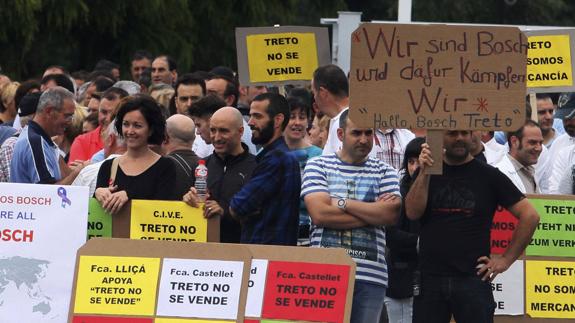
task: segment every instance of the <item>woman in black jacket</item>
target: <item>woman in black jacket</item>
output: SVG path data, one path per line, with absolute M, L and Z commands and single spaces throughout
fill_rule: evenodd
M 411 221 L 406 216 L 404 207 L 402 207 L 399 220 L 395 226 L 386 228 L 386 245 L 388 249 L 387 259 L 389 284 L 386 293 L 385 302 L 388 314 L 389 322 L 398 323 L 408 323 L 412 322 L 412 310 L 414 291 L 417 293 L 416 275 L 417 265 L 417 249 L 419 230 L 419 225 L 418 221 Z M 417 137 L 410 141 L 405 150 L 402 168 L 399 173 L 403 175 L 400 182 L 400 191 L 403 197 L 405 197 L 411 185 L 415 179 L 414 174 L 419 166 L 418 159 L 421 150 L 421 146 L 426 140 L 421 137 Z

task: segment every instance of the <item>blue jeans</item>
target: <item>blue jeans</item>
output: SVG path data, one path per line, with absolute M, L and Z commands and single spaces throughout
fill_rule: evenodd
M 351 317 L 350 323 L 376 323 L 380 321 L 380 316 L 384 306 L 384 297 L 386 289 L 384 286 L 360 281 L 355 281 Z
M 392 298 L 385 296 L 385 304 L 387 311 L 388 319 L 390 323 L 412 323 L 413 302 L 413 298 L 412 297 L 400 299 Z
M 478 276 L 467 276 L 461 277 L 457 276 L 437 276 L 423 275 L 421 279 L 421 290 L 419 296 L 414 297 L 414 313 L 413 322 L 438 323 L 449 323 L 452 315 L 457 323 L 492 323 L 495 309 L 495 302 L 493 296 L 491 283 L 482 281 Z

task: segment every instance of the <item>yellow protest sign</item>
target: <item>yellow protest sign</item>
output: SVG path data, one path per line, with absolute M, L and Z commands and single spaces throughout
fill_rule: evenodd
M 187 241 L 206 242 L 208 234 L 208 222 L 203 216 L 203 207 L 195 208 L 188 205 L 183 202 L 171 201 L 163 201 L 133 200 L 131 212 L 130 235 L 130 239 L 158 240 Z
M 128 257 L 88 256 L 81 256 L 79 262 L 74 311 L 83 314 L 112 314 L 135 315 L 154 315 L 157 289 L 160 261 L 160 258 Z
M 571 58 L 570 35 L 566 34 L 564 35 L 556 35 L 532 36 L 528 37 L 527 77 L 527 87 L 533 87 L 572 86 L 573 82 Z
M 291 80 L 311 80 L 314 71 L 318 66 L 316 41 L 314 33 L 278 33 L 276 34 L 266 34 L 250 35 L 246 37 L 250 79 L 254 82 L 267 82 Z
M 575 263 L 571 262 L 551 261 L 526 261 L 526 313 L 535 318 L 567 318 L 571 319 L 575 318 Z

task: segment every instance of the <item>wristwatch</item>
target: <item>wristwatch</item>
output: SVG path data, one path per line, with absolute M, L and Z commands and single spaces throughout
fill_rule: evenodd
M 347 199 L 343 198 L 339 198 L 337 201 L 337 207 L 343 210 L 345 210 L 347 205 Z

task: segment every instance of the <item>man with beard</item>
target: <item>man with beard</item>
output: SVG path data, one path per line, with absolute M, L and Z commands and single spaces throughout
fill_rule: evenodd
M 311 246 L 325 248 L 343 248 L 357 263 L 351 318 L 350 323 L 366 323 L 379 322 L 384 304 L 384 297 L 388 279 L 385 255 L 385 231 L 382 226 L 394 224 L 398 217 L 401 204 L 397 172 L 394 168 L 379 159 L 368 156 L 372 148 L 374 133 L 374 129 L 357 127 L 348 117 L 348 109 L 340 115 L 337 134 L 343 147 L 335 153 L 311 159 L 306 166 L 302 188 L 302 195 L 313 222 L 311 238 Z
M 405 199 L 406 216 L 412 220 L 420 219 L 421 227 L 419 245 L 419 261 L 421 273 L 420 292 L 414 299 L 414 313 L 413 322 L 449 322 L 452 314 L 457 322 L 493 322 L 495 305 L 490 282 L 500 273 L 505 272 L 521 254 L 530 241 L 539 221 L 538 214 L 525 197 L 504 174 L 495 168 L 474 159 L 470 153 L 471 131 L 452 130 L 444 132 L 444 159 L 442 175 L 429 175 L 425 172 L 434 162 L 428 144 L 423 144 L 419 158 L 420 170 Z M 519 219 L 518 223 L 508 248 L 502 256 L 490 258 L 490 232 L 493 215 L 498 206 L 503 206 Z
M 248 124 L 252 131 L 252 142 L 263 147 L 256 158 L 257 165 L 253 172 L 252 177 L 232 199 L 230 205 L 230 214 L 239 219 L 242 224 L 241 242 L 255 244 L 296 245 L 298 232 L 299 208 L 299 198 L 301 183 L 299 164 L 296 158 L 290 151 L 282 135 L 290 116 L 288 101 L 283 96 L 273 93 L 264 93 L 255 97 L 250 107 L 250 118 Z

